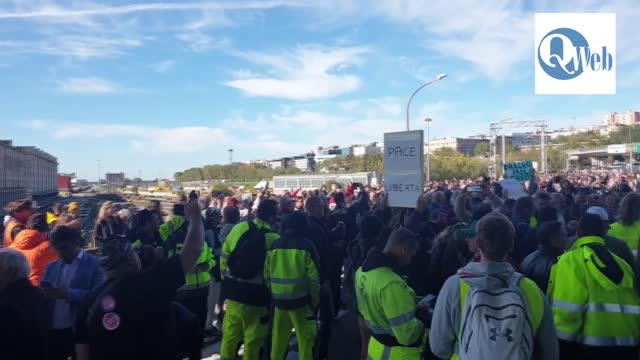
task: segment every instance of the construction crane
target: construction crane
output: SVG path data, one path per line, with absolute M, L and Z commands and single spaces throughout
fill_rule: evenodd
M 497 177 L 497 158 L 496 139 L 501 130 L 509 128 L 536 128 L 540 132 L 541 138 L 541 150 L 540 173 L 547 173 L 547 156 L 545 140 L 545 132 L 547 127 L 546 120 L 538 120 L 518 121 L 508 118 L 503 120 L 490 124 L 490 153 L 489 176 L 492 177 Z M 501 144 L 502 148 L 502 164 L 506 163 L 506 148 L 505 135 L 502 134 Z

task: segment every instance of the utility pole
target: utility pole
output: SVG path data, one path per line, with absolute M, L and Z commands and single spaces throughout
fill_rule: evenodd
M 632 173 L 633 171 L 633 148 L 632 143 L 631 130 L 633 125 L 629 125 L 628 129 L 629 137 L 629 172 Z
M 101 161 L 99 160 L 97 160 L 97 185 L 101 184 L 100 183 L 101 166 Z
M 502 134 L 501 140 L 502 142 L 501 146 L 502 148 L 502 166 L 504 169 L 504 165 L 507 161 L 506 154 L 506 139 L 505 134 Z

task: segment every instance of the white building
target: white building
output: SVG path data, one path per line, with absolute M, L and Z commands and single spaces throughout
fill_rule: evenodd
M 23 198 L 29 198 L 36 199 L 42 195 L 57 194 L 57 182 L 58 166 L 57 159 L 51 155 L 33 146 L 13 146 L 12 142 L 8 140 L 0 140 L 0 208 L 4 207 L 5 204 L 11 201 Z
M 361 156 L 380 153 L 382 149 L 377 145 L 379 144 L 375 142 L 367 145 L 353 145 L 353 149 L 352 152 L 354 156 Z
M 264 166 L 269 167 L 269 161 L 267 160 L 251 160 L 250 159 L 249 164 L 256 165 L 260 165 Z
M 330 147 L 319 147 L 315 153 L 315 160 L 318 165 L 325 160 L 333 158 L 340 156 L 346 156 L 352 154 L 353 148 L 349 147 L 345 148 L 341 148 L 338 146 L 334 146 Z
M 429 140 L 429 146 L 425 143 L 424 149 L 425 153 L 433 153 L 433 152 L 443 148 L 449 148 L 464 154 L 469 155 L 474 155 L 475 147 L 480 143 L 484 142 L 488 142 L 488 140 L 483 138 L 477 137 L 470 138 L 448 137 L 443 138 L 434 138 Z
M 640 125 L 640 112 L 628 111 L 619 113 L 618 112 L 614 112 L 605 116 L 603 120 L 604 124 L 609 126 L 614 125 Z
M 268 161 L 268 166 L 272 169 L 277 169 L 283 167 L 283 160 L 281 159 L 277 159 L 279 160 L 274 160 Z

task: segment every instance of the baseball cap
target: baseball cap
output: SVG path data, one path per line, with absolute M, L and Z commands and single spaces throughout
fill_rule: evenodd
M 476 232 L 476 226 L 478 221 L 474 221 L 466 228 L 465 228 L 462 230 L 465 236 L 468 237 L 475 237 L 477 233 Z
M 609 217 L 607 212 L 604 208 L 596 206 L 591 206 L 593 207 L 588 208 L 586 212 L 587 214 L 591 214 L 598 215 L 602 221 L 609 221 Z
M 74 211 L 79 209 L 80 207 L 79 203 L 75 202 L 72 202 L 68 204 L 68 211 Z

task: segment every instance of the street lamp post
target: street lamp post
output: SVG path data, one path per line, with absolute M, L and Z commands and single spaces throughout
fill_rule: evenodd
M 427 124 L 427 158 L 426 175 L 426 179 L 428 183 L 430 180 L 430 124 L 433 120 L 430 118 L 425 118 L 424 120 Z
M 425 87 L 433 83 L 441 80 L 448 76 L 444 73 L 437 76 L 436 79 L 430 81 L 422 85 L 414 91 L 409 100 L 407 104 L 406 111 L 406 130 L 409 131 L 410 129 L 410 106 L 413 99 L 416 94 Z

